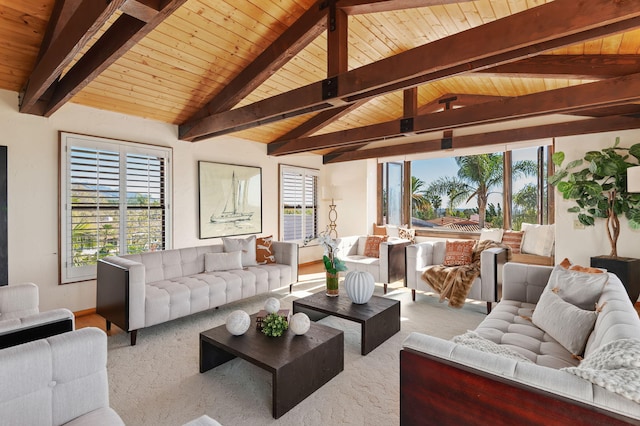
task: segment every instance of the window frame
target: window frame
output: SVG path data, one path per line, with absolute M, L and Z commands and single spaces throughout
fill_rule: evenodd
M 295 242 L 302 246 L 311 239 L 316 238 L 318 234 L 319 220 L 319 186 L 320 175 L 319 170 L 305 167 L 280 164 L 279 167 L 279 237 L 280 241 Z M 307 206 L 307 198 L 306 181 L 307 177 L 311 177 L 315 179 L 314 193 L 311 195 L 313 211 L 313 217 L 312 221 L 315 226 L 311 236 L 306 229 L 307 225 L 305 220 L 301 220 L 301 238 L 286 239 L 285 218 L 285 209 L 289 207 L 285 205 L 285 181 L 284 183 L 285 173 L 297 174 L 301 175 L 301 179 L 302 205 Z
M 164 163 L 160 175 L 156 177 L 164 187 L 159 192 L 164 203 L 164 208 L 150 210 L 161 210 L 164 225 L 162 249 L 172 248 L 172 160 L 173 148 L 160 146 L 65 132 L 59 132 L 59 263 L 59 283 L 64 284 L 96 280 L 96 264 L 73 267 L 71 216 L 71 197 L 78 192 L 73 190 L 71 180 L 71 169 L 73 165 L 71 155 L 73 148 L 82 148 L 102 151 L 118 158 L 118 194 L 117 198 L 118 224 L 116 231 L 118 236 L 118 255 L 127 254 L 127 231 L 133 229 L 127 227 L 127 211 L 140 210 L 140 207 L 128 204 L 127 172 L 133 177 L 139 163 L 132 162 L 132 155 L 138 155 L 162 158 Z M 128 186 L 135 185 L 136 179 L 131 179 Z M 100 210 L 97 202 L 95 211 Z

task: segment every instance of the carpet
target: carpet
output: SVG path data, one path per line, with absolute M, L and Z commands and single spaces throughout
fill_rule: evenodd
M 324 281 L 323 274 L 313 274 L 295 286 L 290 295 L 287 288 L 234 303 L 212 310 L 144 329 L 138 332 L 137 346 L 129 346 L 129 336 L 124 332 L 108 337 L 108 371 L 110 391 L 110 404 L 128 425 L 179 425 L 207 413 L 225 426 L 248 425 L 395 425 L 399 423 L 399 353 L 403 340 L 414 330 L 447 339 L 475 328 L 485 316 L 486 304 L 482 302 L 477 304 L 468 303 L 461 309 L 453 309 L 438 301 L 437 295 L 417 294 L 417 302 L 412 302 L 410 291 L 404 288 L 391 288 L 385 297 L 401 300 L 401 330 L 366 356 L 360 355 L 360 325 L 334 317 L 324 318 L 318 322 L 343 330 L 345 334 L 345 352 L 344 371 L 278 419 L 273 419 L 271 412 L 271 374 L 247 362 L 237 358 L 202 374 L 199 373 L 199 332 L 225 323 L 228 314 L 237 309 L 252 313 L 259 311 L 269 296 L 280 298 L 282 308 L 292 308 L 292 300 L 323 289 Z M 382 296 L 382 286 L 376 286 L 375 294 Z

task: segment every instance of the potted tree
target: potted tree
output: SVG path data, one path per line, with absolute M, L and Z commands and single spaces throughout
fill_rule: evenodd
M 640 274 L 640 260 L 618 257 L 617 244 L 621 229 L 619 217 L 623 215 L 627 218 L 630 229 L 640 230 L 640 194 L 627 192 L 627 169 L 638 165 L 640 158 L 640 143 L 633 145 L 629 148 L 619 147 L 620 141 L 617 137 L 614 146 L 597 151 L 586 152 L 583 158 L 569 162 L 566 167 L 562 167 L 565 157 L 563 152 L 553 153 L 552 160 L 557 170 L 549 179 L 550 184 L 557 187 L 564 199 L 575 201 L 575 205 L 568 209 L 568 212 L 577 213 L 579 222 L 586 226 L 594 226 L 597 219 L 604 219 L 606 223 L 606 230 L 611 249 L 608 258 L 624 262 L 631 261 Z M 592 266 L 605 266 L 599 263 L 592 258 Z M 615 269 L 623 266 L 606 267 L 612 272 L 616 273 Z M 640 281 L 636 275 L 636 287 L 640 288 Z M 638 292 L 634 291 L 636 301 L 638 296 Z M 621 272 L 617 273 L 624 282 Z M 635 299 L 631 293 L 630 298 Z

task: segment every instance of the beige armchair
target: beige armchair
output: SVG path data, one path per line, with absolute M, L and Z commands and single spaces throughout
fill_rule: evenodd
M 75 316 L 69 309 L 60 308 L 42 312 L 39 311 L 39 295 L 38 286 L 33 283 L 23 283 L 25 284 L 12 285 L 0 287 L 0 349 L 65 332 L 75 330 Z
M 436 265 L 440 265 L 444 262 L 446 251 L 446 241 L 429 241 L 406 246 L 406 278 L 405 285 L 412 290 L 412 300 L 416 300 L 416 290 L 431 292 L 435 291 L 422 278 L 424 271 Z M 474 300 L 487 301 L 487 312 L 491 311 L 492 303 L 499 301 L 498 287 L 501 282 L 501 273 L 503 264 L 508 260 L 507 249 L 500 247 L 494 247 L 481 251 L 480 256 L 480 274 L 473 282 L 467 297 Z
M 385 295 L 389 283 L 404 279 L 405 275 L 405 257 L 404 249 L 410 244 L 409 240 L 397 238 L 393 238 L 389 241 L 381 242 L 379 246 L 379 252 L 377 257 L 365 255 L 365 247 L 368 236 L 351 236 L 338 239 L 338 256 L 345 264 L 349 271 L 366 271 L 373 275 L 375 282 L 383 284 Z

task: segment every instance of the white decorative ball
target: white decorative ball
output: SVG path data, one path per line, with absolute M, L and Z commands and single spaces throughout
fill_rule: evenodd
M 269 313 L 276 313 L 279 311 L 280 307 L 280 302 L 277 298 L 273 297 L 269 297 L 265 302 L 264 309 Z
M 234 310 L 226 319 L 226 327 L 229 332 L 233 335 L 239 336 L 245 333 L 249 328 L 251 323 L 249 314 L 241 310 Z
M 310 319 L 305 313 L 299 312 L 292 316 L 289 322 L 289 330 L 293 332 L 294 334 L 299 335 L 303 335 L 309 330 L 310 326 Z
M 374 277 L 371 273 L 364 271 L 351 271 L 345 276 L 344 285 L 347 294 L 354 304 L 364 304 L 368 302 L 374 293 L 375 287 Z

